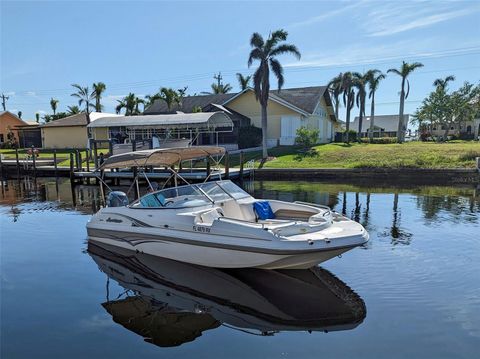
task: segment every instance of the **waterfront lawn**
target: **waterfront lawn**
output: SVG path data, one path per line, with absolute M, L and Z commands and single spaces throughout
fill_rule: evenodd
M 264 168 L 475 168 L 475 157 L 480 157 L 480 143 L 471 141 L 452 141 L 447 143 L 411 142 L 400 144 L 365 144 L 353 143 L 348 145 L 343 143 L 334 143 L 315 146 L 318 155 L 311 157 L 302 155 L 299 148 L 282 146 L 270 149 L 268 154 L 275 158 L 265 163 Z M 246 158 L 261 158 L 261 152 L 245 153 Z M 234 158 L 232 162 L 238 162 Z
M 61 166 L 69 167 L 70 163 L 70 153 L 75 153 L 77 150 L 70 150 L 58 149 L 57 154 L 58 166 L 63 167 Z M 53 149 L 40 149 L 38 158 L 42 159 L 53 159 Z M 0 154 L 2 154 L 4 159 L 15 159 L 15 149 L 0 149 Z M 25 159 L 28 149 L 19 149 L 19 160 Z M 86 154 L 86 150 L 80 150 L 82 157 L 83 162 L 85 163 Z M 98 154 L 104 153 L 104 155 L 108 154 L 108 149 L 98 149 Z M 89 166 L 94 166 L 92 162 Z

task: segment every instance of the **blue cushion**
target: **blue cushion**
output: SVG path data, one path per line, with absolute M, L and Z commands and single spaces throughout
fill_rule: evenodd
M 275 219 L 275 216 L 270 205 L 268 201 L 256 201 L 258 202 L 254 202 L 253 206 L 259 220 Z
M 163 207 L 165 204 L 165 197 L 160 193 L 156 193 L 155 195 L 157 199 L 161 204 Z

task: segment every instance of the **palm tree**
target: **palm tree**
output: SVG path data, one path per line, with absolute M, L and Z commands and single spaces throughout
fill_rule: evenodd
M 401 144 L 404 140 L 405 132 L 405 125 L 403 124 L 404 106 L 405 101 L 408 97 L 410 89 L 410 85 L 407 78 L 415 69 L 425 66 L 421 63 L 417 62 L 411 63 L 407 63 L 403 60 L 400 69 L 396 69 L 392 68 L 387 71 L 388 73 L 392 72 L 398 75 L 402 78 L 401 84 L 400 101 L 399 112 L 398 131 L 397 142 Z M 407 90 L 405 93 L 405 83 L 407 86 Z
M 146 95 L 145 98 L 145 105 L 148 106 L 152 105 L 155 101 L 161 98 L 160 93 L 158 92 L 153 95 Z
M 242 91 L 249 87 L 249 83 L 251 79 L 252 76 L 250 75 L 245 76 L 240 73 L 238 73 L 236 74 L 241 90 Z
M 232 86 L 231 85 L 227 83 L 228 84 L 219 83 L 221 84 L 216 83 L 212 83 L 211 87 L 213 95 L 214 94 L 225 94 L 232 90 Z
M 71 94 L 71 96 L 78 98 L 78 103 L 80 108 L 84 103 L 85 107 L 85 111 L 88 125 L 90 122 L 90 111 L 91 109 L 95 109 L 93 102 L 95 99 L 95 91 L 90 92 L 88 86 L 84 87 L 79 86 L 81 85 L 76 84 L 72 84 L 72 86 L 78 91 L 75 93 Z
M 179 96 L 178 92 L 171 88 L 169 88 L 163 87 L 162 89 L 161 87 L 159 94 L 159 98 L 163 99 L 166 102 L 168 110 L 171 111 L 172 107 L 175 103 L 178 104 L 179 102 Z
M 67 109 L 67 114 L 70 115 L 79 114 L 81 112 L 79 107 L 75 105 L 71 106 L 68 106 Z
M 357 90 L 356 100 L 356 104 L 359 109 L 359 115 L 358 134 L 357 138 L 358 142 L 361 142 L 361 138 L 363 119 L 365 115 L 366 91 L 367 86 L 369 78 L 371 75 L 367 72 L 363 74 L 357 72 L 353 72 L 353 80 L 354 80 L 353 84 Z
M 345 143 L 349 143 L 350 120 L 351 112 L 355 102 L 354 80 L 352 72 L 345 72 L 342 77 L 342 84 L 343 102 L 346 108 L 346 120 Z
M 125 115 L 127 116 L 136 115 L 140 114 L 139 105 L 141 104 L 145 104 L 145 100 L 138 98 L 134 93 L 130 93 L 122 99 L 121 100 L 117 100 L 118 104 L 116 107 L 116 113 L 119 114 L 123 108 L 124 110 L 125 108 Z
M 443 79 L 441 78 L 436 79 L 433 83 L 433 86 L 437 88 L 438 89 L 443 89 L 445 90 L 449 82 L 456 80 L 454 75 L 449 75 Z
M 101 98 L 103 93 L 106 89 L 106 85 L 102 82 L 97 82 L 99 83 L 93 83 L 93 85 L 92 85 L 95 95 L 95 111 L 97 112 L 101 112 L 103 107 L 101 104 Z
M 267 146 L 267 109 L 270 87 L 270 83 L 269 78 L 271 69 L 278 82 L 278 90 L 280 91 L 284 83 L 283 68 L 276 56 L 284 54 L 293 54 L 300 60 L 301 54 L 295 45 L 291 44 L 279 43 L 287 40 L 288 33 L 283 30 L 277 30 L 269 35 L 268 39 L 265 42 L 263 38 L 259 33 L 253 33 L 250 42 L 252 49 L 249 55 L 248 64 L 249 68 L 255 59 L 261 62 L 253 75 L 254 89 L 257 101 L 259 101 L 261 106 L 261 112 L 263 160 L 268 157 Z
M 371 98 L 370 125 L 369 134 L 370 142 L 373 138 L 374 127 L 375 105 L 375 93 L 378 89 L 380 82 L 385 79 L 386 75 L 375 69 L 376 70 L 370 70 L 369 73 L 370 74 L 368 82 L 369 88 L 369 98 Z
M 40 118 L 40 114 L 39 113 L 35 113 L 36 123 L 39 123 Z
M 335 104 L 335 115 L 338 121 L 339 113 L 339 107 L 340 103 L 339 98 L 342 93 L 343 90 L 342 85 L 343 74 L 341 73 L 335 77 L 329 82 L 328 87 L 329 90 L 331 94 Z
M 52 98 L 51 97 L 50 103 L 51 109 L 52 107 L 53 115 L 57 114 L 56 113 L 57 108 L 59 101 L 59 100 Z

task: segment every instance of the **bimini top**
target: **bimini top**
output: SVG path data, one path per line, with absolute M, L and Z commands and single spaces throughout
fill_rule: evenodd
M 112 156 L 106 159 L 104 163 L 98 168 L 101 170 L 110 168 L 120 168 L 143 167 L 149 166 L 168 167 L 177 164 L 181 161 L 203 158 L 216 155 L 223 155 L 225 151 L 224 147 L 208 146 L 195 146 L 191 147 L 185 147 L 145 150 L 125 153 Z
M 233 128 L 233 123 L 230 117 L 223 112 L 180 113 L 171 114 L 151 115 L 125 116 L 109 117 L 102 117 L 92 122 L 87 126 L 88 128 L 109 127 L 124 127 L 147 128 L 183 129 L 187 130 L 192 129 L 213 130 L 217 128 L 222 128 L 226 127 Z

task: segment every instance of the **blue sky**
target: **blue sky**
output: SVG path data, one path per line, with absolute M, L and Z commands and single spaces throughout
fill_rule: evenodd
M 235 72 L 249 74 L 254 70 L 247 68 L 250 35 L 255 31 L 267 36 L 269 31 L 282 28 L 289 32 L 288 41 L 297 45 L 303 55 L 300 61 L 288 55 L 280 58 L 285 67 L 285 88 L 324 85 L 340 71 L 364 71 L 374 67 L 383 70 L 399 66 L 402 60 L 422 62 L 426 65 L 411 76 L 412 90 L 406 104 L 407 113 L 412 113 L 431 89 L 434 79 L 452 74 L 457 77 L 451 88 L 459 87 L 464 81 L 478 82 L 480 78 L 480 1 L 271 1 L 251 2 L 243 1 L 197 2 L 177 1 L 104 1 L 88 2 L 84 1 L 34 2 L 2 0 L 0 4 L 1 40 L 0 91 L 10 96 L 6 107 L 13 112 L 22 110 L 24 119 L 33 119 L 36 112 L 51 113 L 49 102 L 51 97 L 58 99 L 60 112 L 76 102 L 70 95 L 72 82 L 87 85 L 100 81 L 106 83 L 105 110 L 113 113 L 116 101 L 131 91 L 140 96 L 153 93 L 163 86 L 178 88 L 188 86 L 188 93 L 208 91 L 215 72 L 221 71 L 224 79 L 238 90 Z M 389 114 L 398 112 L 399 78 L 391 74 L 382 84 L 377 96 L 377 114 Z

